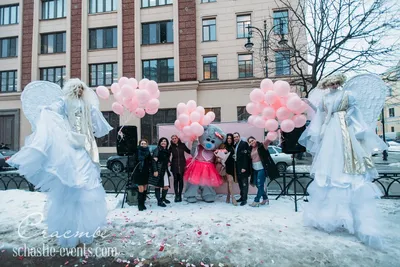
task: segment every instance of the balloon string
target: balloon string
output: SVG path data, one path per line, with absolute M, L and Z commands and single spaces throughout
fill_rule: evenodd
M 131 117 L 130 118 L 129 114 L 123 123 L 122 126 L 119 130 L 117 134 L 117 137 L 118 135 L 121 139 L 122 140 L 124 139 L 124 135 L 122 131 L 122 130 L 129 121 L 130 121 Z

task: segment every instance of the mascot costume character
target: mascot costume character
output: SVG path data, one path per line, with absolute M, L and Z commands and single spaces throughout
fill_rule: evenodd
M 216 193 L 213 187 L 217 187 L 223 184 L 223 180 L 215 166 L 215 162 L 216 158 L 214 152 L 221 144 L 225 142 L 226 134 L 219 128 L 213 125 L 204 126 L 204 134 L 200 136 L 198 141 L 194 141 L 192 146 L 191 153 L 193 157 L 189 163 L 185 172 L 184 178 L 187 182 L 187 185 L 185 195 L 189 203 L 197 203 L 197 195 L 200 188 L 202 199 L 206 202 L 214 202 L 216 197 Z

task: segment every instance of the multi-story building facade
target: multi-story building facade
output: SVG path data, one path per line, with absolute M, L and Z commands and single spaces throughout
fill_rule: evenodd
M 384 107 L 385 131 L 389 139 L 395 139 L 396 135 L 400 135 L 400 62 L 394 67 L 390 68 L 383 74 L 383 78 L 387 83 L 389 87 L 388 95 Z
M 154 142 L 157 137 L 156 124 L 161 123 L 173 123 L 176 118 L 176 105 L 192 99 L 208 110 L 213 110 L 216 115 L 215 121 L 228 122 L 244 120 L 248 115 L 244 109 L 249 100 L 249 92 L 258 85 L 265 74 L 265 68 L 257 53 L 248 52 L 244 47 L 248 36 L 247 24 L 262 28 L 265 20 L 268 29 L 278 24 L 283 25 L 273 30 L 268 38 L 276 38 L 288 32 L 288 11 L 279 7 L 274 0 L 191 0 L 2 0 L 0 6 L 0 141 L 10 145 L 15 149 L 20 148 L 31 129 L 21 109 L 20 93 L 28 83 L 35 80 L 47 80 L 61 85 L 70 78 L 79 77 L 92 88 L 102 85 L 109 86 L 123 76 L 134 77 L 139 80 L 144 77 L 157 81 L 161 92 L 160 100 L 161 105 L 157 114 L 152 116 L 146 115 L 143 119 L 120 117 L 111 111 L 112 97 L 107 101 L 101 101 L 101 109 L 113 128 L 125 123 L 138 126 L 139 135 Z M 268 75 L 273 79 L 291 79 L 290 52 L 281 46 L 267 52 L 270 59 Z M 115 153 L 116 135 L 115 131 L 98 141 L 101 153 Z M 256 49 L 258 37 L 252 36 Z

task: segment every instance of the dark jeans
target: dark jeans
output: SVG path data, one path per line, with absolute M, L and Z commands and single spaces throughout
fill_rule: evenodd
M 238 182 L 240 190 L 240 197 L 242 200 L 243 201 L 247 201 L 248 196 L 249 180 L 248 176 L 245 174 L 238 173 L 237 175 L 238 179 Z
M 177 173 L 173 173 L 174 181 L 174 187 L 175 195 L 179 195 L 179 197 L 182 193 L 184 185 L 183 176 L 182 174 Z
M 261 196 L 264 200 L 268 199 L 267 193 L 266 193 L 264 185 L 265 185 L 266 177 L 267 175 L 265 170 L 263 169 L 261 170 L 253 170 L 253 180 L 258 189 L 257 194 L 254 200 L 254 202 L 260 202 Z

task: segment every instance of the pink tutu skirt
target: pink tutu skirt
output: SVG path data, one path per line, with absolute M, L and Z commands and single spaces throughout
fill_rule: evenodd
M 195 160 L 193 162 L 187 161 L 187 168 L 184 175 L 184 179 L 189 182 L 193 184 L 206 186 L 217 187 L 223 184 L 223 180 L 216 168 L 214 164 L 209 162 L 202 162 Z

